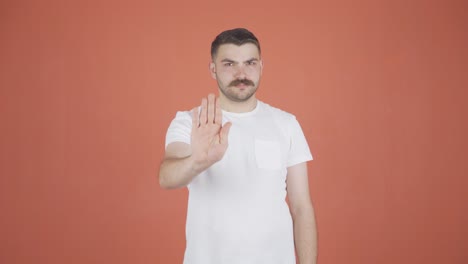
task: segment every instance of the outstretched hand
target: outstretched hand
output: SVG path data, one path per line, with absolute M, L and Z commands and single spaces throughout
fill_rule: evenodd
M 192 126 L 191 141 L 192 157 L 198 165 L 201 170 L 204 170 L 223 158 L 228 146 L 228 136 L 229 130 L 232 124 L 229 122 L 222 126 L 222 111 L 219 102 L 219 98 L 215 98 L 214 94 L 209 94 L 207 98 L 203 98 L 199 112 L 198 107 L 197 107 L 192 110 Z

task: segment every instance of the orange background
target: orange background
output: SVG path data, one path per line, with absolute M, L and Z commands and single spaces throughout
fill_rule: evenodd
M 165 191 L 158 186 L 157 169 L 163 153 L 165 132 L 176 111 L 191 109 L 203 96 L 218 89 L 208 72 L 210 42 L 222 30 L 239 26 L 251 29 L 261 41 L 265 65 L 259 99 L 295 114 L 301 123 L 315 158 L 309 165 L 311 191 L 316 210 L 319 235 L 319 263 L 346 264 L 441 263 L 468 263 L 467 161 L 467 117 L 468 21 L 466 1 L 245 1 L 73 1 L 11 1 L 0 2 L 0 95 L 1 125 L 0 173 L 0 263 L 181 263 L 185 244 L 184 230 L 187 190 Z

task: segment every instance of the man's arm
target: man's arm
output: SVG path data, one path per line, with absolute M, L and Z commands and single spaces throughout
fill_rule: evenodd
M 192 119 L 191 144 L 176 142 L 171 143 L 167 146 L 164 159 L 160 165 L 159 176 L 159 180 L 161 187 L 168 189 L 183 187 L 190 183 L 192 179 L 218 161 L 223 157 L 228 145 L 228 134 L 231 123 L 226 123 L 223 127 L 222 122 L 222 112 L 218 101 L 213 94 L 209 94 L 208 99 L 203 98 L 199 113 L 198 108 L 192 109 Z
M 182 142 L 173 142 L 168 145 L 166 149 L 165 156 L 160 166 L 159 176 L 159 180 L 160 186 L 166 189 L 170 189 L 179 188 L 183 187 L 189 184 L 193 178 L 201 172 L 197 167 L 191 155 L 191 150 L 190 145 Z
M 317 233 L 314 209 L 310 198 L 308 181 L 307 164 L 304 162 L 288 168 L 287 179 L 287 189 L 290 211 L 292 216 L 294 229 L 294 237 L 296 252 L 298 256 L 300 264 L 316 264 L 317 260 Z

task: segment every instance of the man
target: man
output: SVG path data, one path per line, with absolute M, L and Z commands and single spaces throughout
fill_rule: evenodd
M 217 81 L 220 92 L 218 99 L 212 93 L 202 100 L 201 105 L 190 112 L 178 112 L 167 132 L 165 157 L 160 167 L 159 178 L 161 187 L 169 189 L 188 186 L 189 196 L 186 229 L 186 247 L 184 264 L 295 264 L 295 250 L 301 264 L 316 263 L 317 246 L 314 210 L 309 195 L 307 169 L 306 162 L 312 159 L 307 142 L 299 125 L 294 116 L 260 101 L 255 96 L 261 78 L 263 65 L 259 43 L 256 37 L 246 29 L 231 29 L 223 32 L 212 42 L 210 70 L 212 77 Z M 289 202 L 289 209 L 285 199 L 287 194 Z

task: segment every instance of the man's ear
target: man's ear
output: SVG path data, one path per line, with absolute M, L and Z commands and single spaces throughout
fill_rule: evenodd
M 210 73 L 213 79 L 216 79 L 216 67 L 214 62 L 210 62 L 209 67 Z
M 260 72 L 262 75 L 263 71 L 264 65 L 263 59 L 260 60 L 260 64 L 261 68 L 260 66 L 261 70 Z

